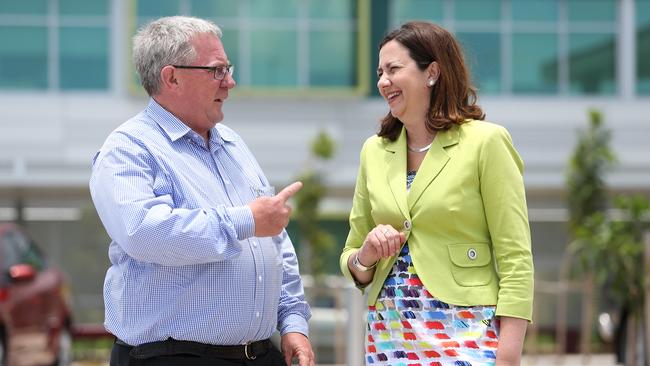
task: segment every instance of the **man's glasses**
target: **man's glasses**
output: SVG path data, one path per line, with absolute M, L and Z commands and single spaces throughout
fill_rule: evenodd
M 176 68 L 183 69 L 196 69 L 209 70 L 213 72 L 214 79 L 221 80 L 225 78 L 227 74 L 232 76 L 234 71 L 234 65 L 228 64 L 229 65 L 211 66 L 197 66 L 175 65 L 170 65 Z

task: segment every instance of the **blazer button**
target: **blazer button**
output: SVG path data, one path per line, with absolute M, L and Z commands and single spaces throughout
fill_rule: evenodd
M 406 230 L 410 230 L 411 228 L 411 222 L 409 220 L 405 220 L 403 225 Z
M 475 249 L 474 248 L 470 248 L 467 253 L 468 258 L 471 260 L 475 260 L 477 257 L 477 253 Z

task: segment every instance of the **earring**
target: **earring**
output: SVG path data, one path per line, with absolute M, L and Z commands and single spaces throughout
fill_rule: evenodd
M 434 86 L 436 80 L 432 79 L 429 79 L 427 85 L 430 87 Z

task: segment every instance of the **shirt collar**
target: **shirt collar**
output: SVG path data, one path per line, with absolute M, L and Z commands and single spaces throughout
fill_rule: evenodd
M 186 135 L 192 131 L 188 126 L 158 103 L 151 97 L 147 108 L 147 112 L 154 120 L 165 132 L 172 141 L 175 141 Z M 233 131 L 218 124 L 210 130 L 210 143 L 215 143 L 221 145 L 225 142 L 223 141 L 232 142 L 236 140 L 237 136 Z
M 164 131 L 172 141 L 175 141 L 189 133 L 191 129 L 175 116 L 159 104 L 151 97 L 149 103 L 146 109 L 147 112 L 152 118 Z

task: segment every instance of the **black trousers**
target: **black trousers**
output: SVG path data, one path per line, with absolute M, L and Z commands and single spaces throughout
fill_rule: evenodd
M 208 366 L 286 366 L 282 353 L 273 345 L 266 354 L 258 356 L 255 360 L 228 360 L 204 356 L 184 355 L 162 356 L 146 359 L 137 359 L 130 357 L 129 353 L 133 347 L 122 345 L 115 343 L 111 351 L 110 366 Z

